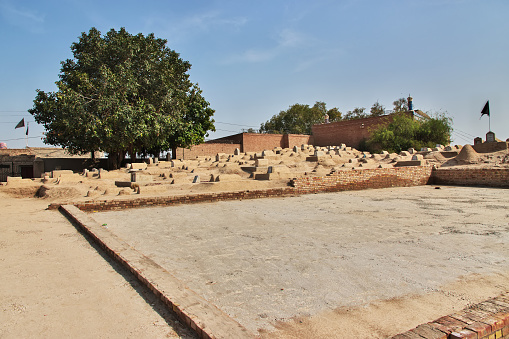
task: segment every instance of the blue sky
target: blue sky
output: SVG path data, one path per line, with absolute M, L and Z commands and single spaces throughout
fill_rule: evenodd
M 357 107 L 370 108 L 376 100 L 391 110 L 393 100 L 412 94 L 415 107 L 426 112 L 446 112 L 453 120 L 455 144 L 472 143 L 474 135 L 484 137 L 488 129 L 488 117 L 478 118 L 486 100 L 490 99 L 491 129 L 500 140 L 509 138 L 509 117 L 505 102 L 509 92 L 509 0 L 400 0 L 226 1 L 155 1 L 104 1 L 50 0 L 42 1 L 0 0 L 0 140 L 12 148 L 25 148 L 25 132 L 13 127 L 23 118 L 30 123 L 28 146 L 44 146 L 41 140 L 43 130 L 26 111 L 32 107 L 36 89 L 55 92 L 61 61 L 72 57 L 70 45 L 93 26 L 105 33 L 112 28 L 124 27 L 132 34 L 152 34 L 168 40 L 168 46 L 191 63 L 191 80 L 198 83 L 215 112 L 217 132 L 211 134 L 209 139 L 237 133 L 250 127 L 257 128 L 272 116 L 296 103 L 313 105 L 317 101 L 324 101 L 328 108 L 337 107 L 344 113 Z

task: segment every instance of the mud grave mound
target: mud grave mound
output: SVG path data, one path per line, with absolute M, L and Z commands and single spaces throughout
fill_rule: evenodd
M 462 148 L 460 152 L 454 159 L 460 164 L 474 164 L 479 162 L 479 154 L 474 150 L 472 146 L 467 144 Z

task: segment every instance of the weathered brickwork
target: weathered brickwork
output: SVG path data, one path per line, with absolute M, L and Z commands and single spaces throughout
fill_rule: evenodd
M 420 325 L 412 330 L 396 335 L 391 339 L 408 339 L 413 338 L 436 339 L 459 339 L 463 338 L 488 339 L 509 339 L 509 291 L 499 296 L 480 303 L 453 314 L 445 316 L 428 323 Z
M 388 168 L 339 171 L 333 174 L 323 177 L 305 177 L 292 180 L 292 184 L 296 189 L 299 194 L 307 193 L 326 192 L 332 192 L 350 190 L 359 190 L 375 188 L 401 187 L 425 185 L 429 182 L 432 170 L 431 167 L 416 166 L 410 167 Z
M 314 137 L 310 135 L 290 134 L 286 134 L 284 135 L 283 136 L 283 144 L 284 144 L 283 148 L 294 148 L 292 147 L 297 146 L 299 147 L 304 144 L 313 145 L 314 143 Z
M 241 144 L 215 143 L 206 143 L 185 148 L 177 148 L 173 150 L 174 154 L 173 157 L 176 159 L 195 159 L 199 156 L 206 156 L 213 157 L 219 153 L 233 154 L 236 148 L 241 148 Z
M 433 171 L 433 183 L 440 185 L 479 186 L 495 187 L 504 188 L 509 187 L 509 168 L 440 168 Z
M 390 114 L 384 116 L 336 122 L 325 124 L 312 125 L 312 131 L 314 138 L 314 146 L 324 146 L 345 144 L 351 147 L 358 148 L 360 143 L 364 139 L 368 139 L 375 128 L 391 122 L 393 118 Z
M 236 147 L 242 152 L 260 152 L 264 150 L 272 150 L 276 147 L 287 148 L 291 148 L 305 144 L 313 144 L 313 136 L 308 135 L 290 134 L 268 134 L 246 133 L 241 133 L 234 135 L 217 139 L 198 145 L 193 146 L 189 149 L 185 148 L 179 148 L 173 149 L 173 159 L 194 159 L 198 156 L 208 156 L 212 157 L 219 153 L 233 154 Z

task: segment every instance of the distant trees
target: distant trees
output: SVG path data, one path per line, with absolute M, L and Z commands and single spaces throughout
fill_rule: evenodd
M 261 124 L 260 133 L 279 133 L 302 134 L 311 134 L 311 125 L 325 122 L 326 115 L 328 115 L 329 122 L 335 122 L 345 120 L 350 120 L 385 115 L 384 107 L 377 101 L 371 108 L 368 114 L 365 107 L 357 107 L 343 115 L 343 113 L 336 107 L 327 110 L 325 102 L 318 101 L 312 106 L 301 104 L 295 104 L 291 106 L 286 110 L 282 111 L 278 114 L 273 116 L 267 121 Z
M 449 144 L 451 140 L 452 126 L 452 120 L 444 114 L 436 114 L 432 118 L 423 121 L 415 120 L 409 115 L 401 111 L 393 116 L 393 120 L 386 125 L 382 125 L 372 132 L 371 136 L 365 143 L 366 149 L 373 153 L 377 153 L 383 150 L 390 152 L 398 152 L 412 148 L 419 149 L 423 147 L 433 147 L 437 144 Z
M 325 116 L 328 113 L 330 122 L 341 120 L 342 114 L 336 107 L 327 111 L 325 102 L 317 102 L 312 106 L 301 104 L 294 104 L 287 109 L 274 116 L 269 120 L 261 124 L 260 129 L 260 133 L 278 133 L 301 134 L 311 134 L 311 126 L 318 123 L 324 122 Z

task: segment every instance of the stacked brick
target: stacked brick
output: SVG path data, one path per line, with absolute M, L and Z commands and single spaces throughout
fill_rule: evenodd
M 368 169 L 345 171 L 339 171 L 324 177 L 306 177 L 293 179 L 291 184 L 295 187 L 298 194 L 325 192 L 331 192 L 382 188 L 395 187 L 402 187 L 426 185 L 430 179 L 432 167 L 414 166 L 411 167 L 391 168 Z
M 195 159 L 200 156 L 210 156 L 212 157 L 219 153 L 233 154 L 236 148 L 241 148 L 241 144 L 229 143 L 205 143 L 193 146 L 189 148 L 177 148 L 173 150 L 175 159 Z
M 288 186 L 287 188 L 278 188 L 262 190 L 251 190 L 230 192 L 210 193 L 194 194 L 177 196 L 157 197 L 150 197 L 134 199 L 98 200 L 76 203 L 73 205 L 86 212 L 95 211 L 118 210 L 129 208 L 156 206 L 169 206 L 181 204 L 187 204 L 205 202 L 212 202 L 232 200 L 253 199 L 272 197 L 278 197 L 294 195 L 296 190 Z M 59 208 L 61 204 L 51 204 L 47 209 L 55 209 Z
M 407 332 L 396 335 L 392 339 L 470 339 L 509 339 L 509 292 L 498 297 L 490 299 L 463 310 L 457 313 L 442 317 L 434 321 L 419 326 Z
M 474 186 L 483 186 L 505 188 L 509 187 L 509 168 L 440 168 L 433 171 L 433 183 L 441 185 L 451 185 Z

